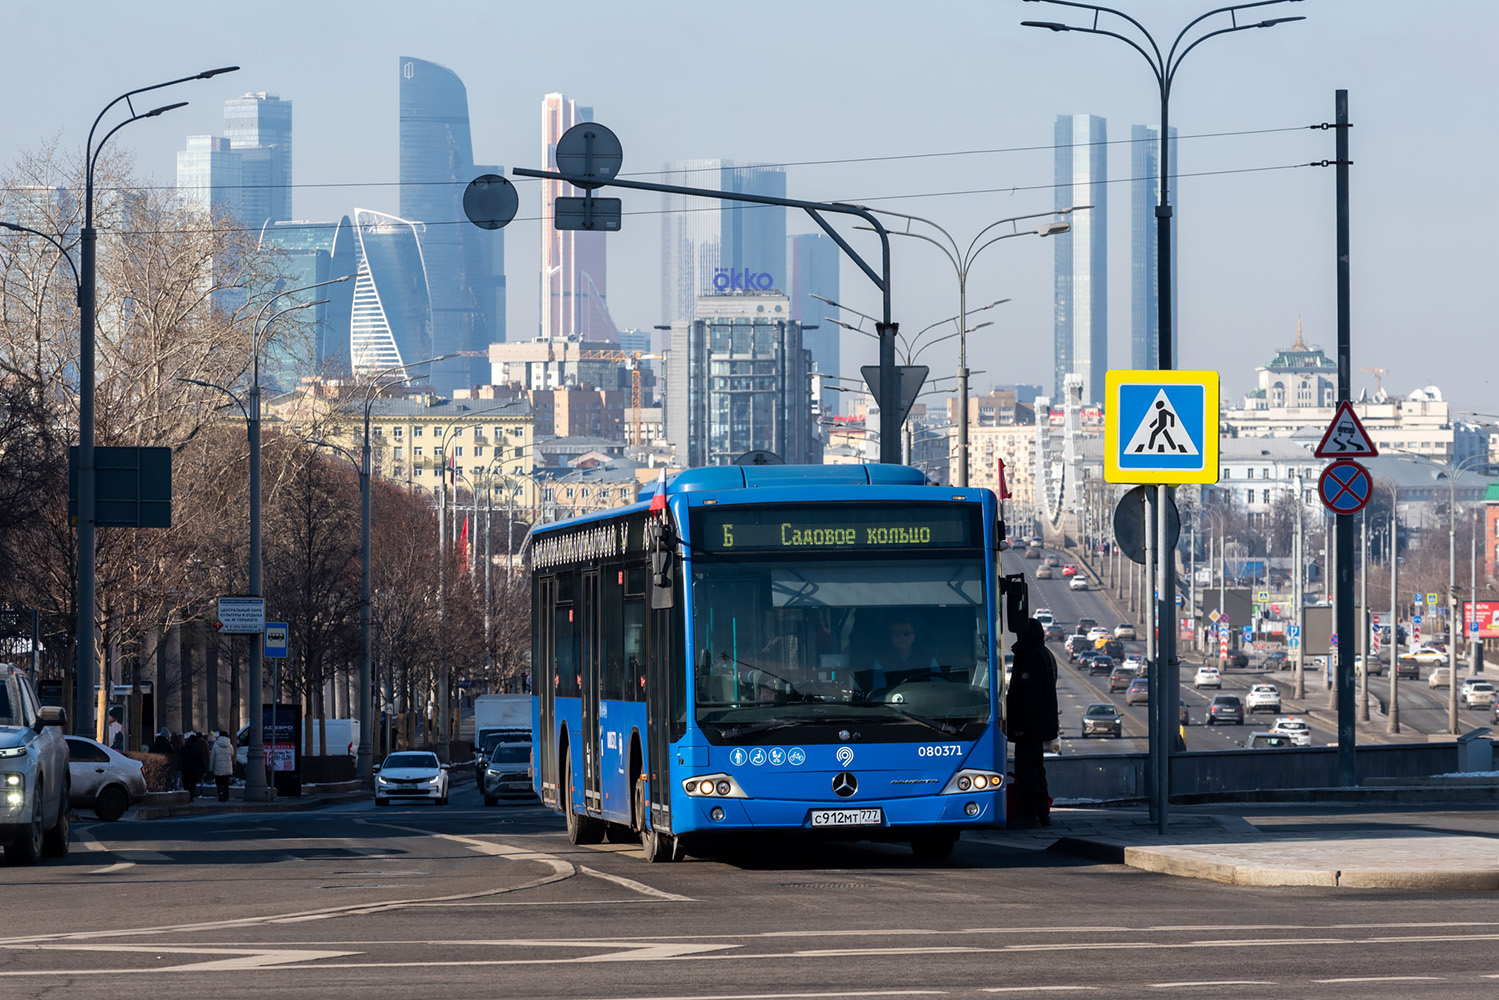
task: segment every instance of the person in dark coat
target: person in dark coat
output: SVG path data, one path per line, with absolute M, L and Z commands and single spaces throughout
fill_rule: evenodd
M 169 754 L 174 752 L 171 743 L 171 733 L 170 729 L 166 727 L 162 727 L 150 745 L 149 752 L 160 754 Z
M 198 787 L 208 769 L 209 759 L 209 748 L 205 739 L 195 732 L 189 732 L 186 736 L 181 754 L 182 785 L 189 795 L 190 801 L 195 798 Z
M 1055 660 L 1046 645 L 1044 627 L 1035 618 L 1025 618 L 1015 625 L 1014 660 L 1006 705 L 1007 738 L 1014 744 L 1015 792 L 1011 798 L 1015 806 L 1007 824 L 1016 829 L 1050 825 L 1049 809 L 1050 801 L 1044 766 L 1044 744 L 1059 736 L 1058 707 L 1056 689 L 1058 672 Z

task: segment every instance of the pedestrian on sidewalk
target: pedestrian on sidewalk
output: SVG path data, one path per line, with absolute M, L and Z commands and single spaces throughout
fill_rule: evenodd
M 235 761 L 235 754 L 227 731 L 221 730 L 210 752 L 209 765 L 217 786 L 218 802 L 229 802 L 229 787 Z
M 1036 619 L 1027 617 L 1011 626 L 1016 635 L 1013 665 L 1006 706 L 1007 739 L 1015 745 L 1015 793 L 1010 800 L 1015 803 L 1014 815 L 1009 818 L 1008 827 L 1023 828 L 1050 825 L 1050 799 L 1044 767 L 1044 744 L 1059 736 L 1058 707 L 1056 689 L 1058 672 L 1056 662 L 1046 645 L 1044 627 Z
M 209 769 L 210 748 L 204 737 L 190 730 L 185 736 L 181 758 L 182 783 L 189 796 L 189 802 L 195 798 L 200 783 Z
M 162 727 L 150 745 L 149 752 L 157 754 L 169 754 L 173 752 L 171 741 L 172 731 L 167 727 Z

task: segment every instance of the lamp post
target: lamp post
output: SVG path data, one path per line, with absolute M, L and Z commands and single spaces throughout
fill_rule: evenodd
M 1002 240 L 1025 235 L 1051 236 L 1070 232 L 1070 224 L 1063 222 L 1049 222 L 1030 230 L 1020 231 L 1017 223 L 1024 220 L 1066 214 L 1091 208 L 1093 206 L 1074 206 L 1069 208 L 1018 216 L 993 222 L 979 232 L 964 251 L 947 230 L 929 219 L 883 209 L 872 209 L 877 213 L 907 220 L 907 228 L 889 234 L 916 238 L 937 246 L 953 266 L 958 280 L 959 298 L 958 328 L 959 354 L 957 373 L 961 415 L 958 425 L 958 486 L 965 487 L 969 484 L 968 389 L 969 371 L 966 364 L 966 283 L 974 260 L 986 248 Z M 911 222 L 920 222 L 933 228 L 945 238 L 946 244 L 923 233 L 911 232 Z M 1006 224 L 1012 225 L 1012 231 L 983 240 L 995 228 Z
M 88 133 L 84 161 L 85 176 L 84 225 L 81 235 L 81 261 L 78 300 L 80 319 L 79 370 L 79 405 L 77 560 L 76 682 L 74 732 L 88 736 L 92 726 L 92 697 L 95 680 L 94 641 L 96 549 L 95 525 L 96 509 L 96 473 L 94 464 L 96 261 L 97 232 L 93 223 L 93 195 L 95 167 L 106 142 L 119 130 L 132 122 L 157 116 L 183 106 L 188 102 L 177 102 L 137 113 L 132 102 L 133 96 L 195 80 L 202 80 L 239 69 L 236 65 L 208 70 L 201 73 L 130 90 L 109 102 L 97 116 Z M 110 129 L 95 147 L 94 135 L 105 115 L 123 100 L 131 115 Z

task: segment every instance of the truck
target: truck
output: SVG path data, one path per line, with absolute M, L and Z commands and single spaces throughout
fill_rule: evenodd
M 532 696 L 527 694 L 485 694 L 474 699 L 474 744 L 476 775 L 481 784 L 489 753 L 495 745 L 506 743 L 532 743 Z

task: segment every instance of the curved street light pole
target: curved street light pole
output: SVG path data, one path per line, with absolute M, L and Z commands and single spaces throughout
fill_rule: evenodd
M 119 129 L 135 121 L 157 116 L 185 105 L 184 101 L 136 113 L 131 98 L 142 93 L 238 70 L 237 66 L 219 68 L 129 91 L 112 100 L 101 111 L 90 128 L 85 150 L 85 222 L 81 235 L 78 301 L 80 320 L 79 367 L 79 440 L 77 456 L 78 508 L 77 531 L 77 583 L 75 653 L 74 734 L 89 735 L 93 730 L 93 688 L 96 682 L 94 648 L 96 565 L 96 474 L 94 456 L 95 383 L 96 257 L 97 232 L 93 224 L 93 191 L 95 166 L 106 143 Z M 109 130 L 95 148 L 94 134 L 106 114 L 124 100 L 132 115 Z
M 955 485 L 965 487 L 969 485 L 968 382 L 970 373 L 966 363 L 966 337 L 967 333 L 966 286 L 972 265 L 983 250 L 1001 240 L 1026 235 L 1050 236 L 1065 233 L 1071 228 L 1068 224 L 1056 222 L 1044 224 L 1033 230 L 1019 230 L 1017 223 L 1023 220 L 1069 214 L 1092 206 L 1074 206 L 1068 208 L 1017 216 L 996 221 L 983 228 L 970 242 L 966 250 L 961 249 L 956 240 L 945 228 L 927 218 L 881 209 L 871 211 L 907 220 L 906 230 L 893 230 L 889 235 L 915 238 L 936 246 L 954 267 L 959 289 L 958 337 L 959 341 L 959 356 L 957 372 L 960 409 L 957 446 L 958 472 Z M 911 222 L 920 222 L 933 228 L 946 239 L 946 243 L 923 233 L 911 232 Z M 985 239 L 986 235 L 996 228 L 1006 224 L 1012 225 L 1012 231 Z

